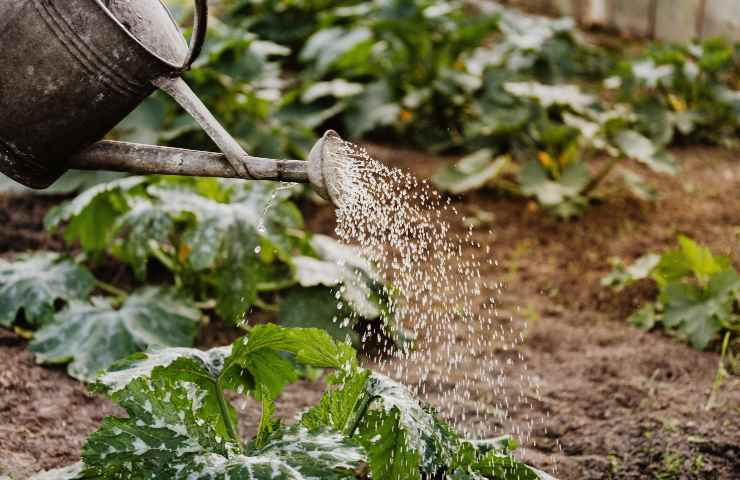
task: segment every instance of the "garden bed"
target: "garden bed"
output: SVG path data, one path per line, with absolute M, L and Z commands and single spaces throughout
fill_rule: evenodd
M 531 407 L 512 410 L 514 419 L 536 418 L 533 434 L 524 451 L 526 460 L 563 478 L 734 478 L 740 475 L 740 381 L 732 376 L 722 384 L 713 409 L 705 409 L 719 360 L 718 354 L 701 352 L 661 333 L 645 333 L 629 325 L 623 319 L 652 292 L 649 283 L 639 283 L 617 294 L 601 286 L 598 280 L 610 270 L 608 258 L 614 256 L 630 261 L 649 251 L 660 251 L 675 244 L 676 235 L 681 231 L 740 264 L 740 175 L 735 154 L 715 149 L 695 148 L 675 152 L 684 162 L 682 173 L 672 178 L 643 173 L 657 185 L 660 197 L 656 204 L 642 203 L 608 183 L 601 188 L 616 190 L 577 221 L 561 222 L 538 211 L 536 206 L 483 191 L 456 200 L 458 211 L 467 216 L 479 209 L 493 213 L 492 236 L 485 227 L 477 231 L 476 240 L 491 247 L 500 265 L 482 273 L 506 284 L 498 305 L 503 317 L 511 315 L 516 323 L 526 324 L 524 343 L 518 348 L 540 388 L 540 395 L 527 393 Z M 59 369 L 36 366 L 24 340 L 7 330 L 0 337 L 0 359 L 5 367 L 0 375 L 0 474 L 8 473 L 20 478 L 38 469 L 61 466 L 77 460 L 82 443 L 103 417 L 118 410 L 104 398 L 87 394 L 84 387 Z M 0 256 L 41 248 L 63 251 L 63 243 L 43 231 L 42 216 L 58 199 L 43 197 L 0 197 Z M 429 177 L 445 160 L 386 147 L 371 147 L 371 153 L 387 163 L 409 169 L 421 177 Z M 318 400 L 321 386 L 304 382 L 289 389 L 280 401 L 280 415 L 288 417 Z M 310 231 L 332 234 L 334 221 L 332 209 L 305 202 L 303 208 Z M 200 335 L 198 347 L 227 343 L 238 335 L 237 331 L 214 323 Z M 456 377 L 430 379 L 428 393 L 432 400 L 455 385 Z M 242 424 L 256 425 L 258 410 L 248 403 L 239 407 Z M 126 269 L 106 264 L 102 277 L 127 275 Z M 516 361 L 510 368 L 512 376 L 522 372 L 522 364 Z M 449 219 L 459 229 L 464 228 L 458 220 Z M 501 352 L 502 359 L 513 353 Z

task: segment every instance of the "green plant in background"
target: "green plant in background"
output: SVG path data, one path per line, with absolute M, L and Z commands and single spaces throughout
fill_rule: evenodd
M 497 15 L 468 15 L 462 2 L 452 1 L 414 0 L 416 1 L 365 2 L 352 6 L 342 6 L 323 12 L 320 18 L 320 28 L 308 38 L 299 55 L 302 67 L 296 88 L 288 93 L 288 102 L 280 115 L 284 118 L 307 117 L 317 126 L 332 119 L 341 123 L 343 131 L 351 138 L 382 133 L 427 147 L 445 147 L 462 127 L 461 120 L 471 95 L 480 85 L 480 80 L 468 72 L 465 63 L 465 55 L 481 44 L 496 27 L 498 19 Z
M 668 251 L 659 256 L 647 254 L 630 267 L 618 264 L 612 272 L 602 280 L 602 284 L 618 290 L 640 279 L 651 278 L 657 283 L 659 294 L 657 300 L 646 304 L 629 317 L 629 321 L 642 329 L 649 330 L 659 325 L 687 340 L 697 349 L 705 349 L 724 332 L 735 336 L 740 330 L 740 276 L 727 257 L 715 256 L 706 248 L 684 236 L 679 236 L 679 249 Z
M 588 205 L 599 185 L 622 159 L 633 159 L 660 173 L 676 173 L 676 166 L 665 148 L 675 139 L 732 143 L 738 125 L 737 55 L 731 46 L 716 40 L 686 47 L 654 46 L 645 57 L 615 66 L 615 56 L 583 40 L 570 19 L 546 19 L 495 6 L 476 10 L 461 1 L 424 0 L 379 2 L 304 0 L 231 0 L 219 3 L 204 55 L 187 78 L 227 127 L 248 150 L 261 155 L 304 157 L 313 135 L 328 127 L 338 128 L 350 139 L 372 138 L 409 143 L 431 151 L 463 152 L 473 156 L 440 172 L 435 179 L 439 188 L 456 194 L 485 187 L 537 200 L 545 209 L 565 218 L 578 214 Z M 116 134 L 119 138 L 162 142 L 196 148 L 211 148 L 208 138 L 164 96 L 154 96 L 121 125 Z M 633 169 L 617 168 L 624 186 L 639 198 L 652 201 L 656 192 Z M 592 161 L 596 156 L 607 157 L 601 164 Z M 188 8 L 182 9 L 182 18 L 188 19 Z
M 429 407 L 422 405 L 403 385 L 358 366 L 353 348 L 333 341 L 327 333 L 317 329 L 287 329 L 272 325 L 258 325 L 232 345 L 204 351 L 182 348 L 157 350 L 133 355 L 113 365 L 92 387 L 123 407 L 128 417 L 106 417 L 98 430 L 90 435 L 83 449 L 82 462 L 63 469 L 43 473 L 34 478 L 78 479 L 163 478 L 302 479 L 306 478 L 340 479 L 364 478 L 412 480 L 437 476 L 460 479 L 546 479 L 550 477 L 515 460 L 511 454 L 517 443 L 507 437 L 475 442 L 464 440 Z M 292 359 L 300 365 L 335 369 L 323 398 L 292 425 L 284 425 L 275 415 L 275 404 L 285 386 L 298 379 Z M 256 435 L 245 444 L 238 432 L 236 412 L 224 394 L 226 389 L 250 395 L 261 404 L 261 418 Z
M 657 44 L 652 46 L 644 56 L 629 62 L 623 62 L 617 70 L 618 76 L 608 80 L 607 85 L 618 89 L 620 97 L 633 105 L 642 132 L 659 145 L 666 145 L 674 141 L 708 142 L 736 148 L 740 122 L 740 85 L 737 80 L 740 69 L 740 46 L 734 46 L 721 39 L 712 39 L 683 46 Z
M 588 203 L 590 195 L 620 161 L 631 158 L 659 173 L 673 174 L 677 171 L 673 157 L 635 130 L 637 123 L 626 105 L 606 106 L 595 96 L 584 92 L 575 85 L 548 85 L 535 82 L 506 81 L 507 76 L 492 69 L 486 75 L 485 92 L 480 101 L 488 106 L 474 110 L 481 115 L 467 126 L 467 145 L 481 145 L 483 149 L 440 171 L 433 179 L 438 188 L 454 193 L 461 193 L 488 185 L 513 194 L 533 197 L 544 207 L 561 217 L 577 215 Z M 627 187 L 640 198 L 651 199 L 650 189 L 636 172 L 622 168 L 621 172 Z M 588 160 L 597 154 L 605 155 L 609 158 L 596 169 L 588 168 Z M 512 156 L 517 162 L 502 164 L 502 158 Z M 496 112 L 495 117 L 485 116 L 487 111 Z M 482 152 L 488 152 L 484 160 Z
M 198 95 L 230 133 L 251 153 L 259 156 L 305 158 L 315 139 L 313 133 L 306 125 L 279 119 L 277 115 L 285 85 L 280 59 L 291 53 L 288 48 L 260 39 L 253 34 L 212 18 L 209 27 L 207 41 L 199 58 L 185 77 Z M 190 116 L 184 113 L 172 100 L 158 93 L 146 100 L 114 130 L 110 138 L 145 143 L 158 143 L 197 149 L 213 149 L 213 144 Z

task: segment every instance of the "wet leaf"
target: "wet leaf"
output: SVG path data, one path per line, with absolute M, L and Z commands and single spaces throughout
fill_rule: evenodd
M 299 426 L 295 426 L 277 435 L 261 448 L 249 451 L 249 455 L 281 460 L 301 474 L 299 478 L 311 479 L 316 478 L 332 480 L 357 478 L 357 473 L 363 470 L 367 460 L 365 451 L 357 442 L 352 439 L 335 432 L 318 430 L 312 431 Z
M 450 464 L 459 439 L 437 416 L 431 409 L 422 405 L 405 386 L 379 374 L 373 374 L 366 384 L 367 393 L 376 399 L 372 404 L 383 417 L 375 420 L 381 421 L 380 425 L 383 430 L 379 432 L 383 438 L 383 431 L 392 436 L 395 435 L 395 451 L 410 457 L 407 463 L 415 462 L 420 465 L 421 471 L 431 474 L 441 468 Z M 372 442 L 373 435 L 368 438 L 370 432 L 374 431 L 373 421 L 367 420 L 361 426 L 362 435 L 371 458 L 376 448 Z M 390 447 L 385 441 L 376 447 L 383 450 Z M 390 428 L 394 422 L 396 427 Z
M 248 335 L 234 342 L 231 355 L 226 360 L 225 382 L 229 385 L 243 385 L 259 399 L 266 392 L 269 396 L 268 400 L 275 400 L 286 384 L 297 380 L 297 373 L 293 364 L 278 352 L 286 352 L 294 355 L 298 362 L 309 366 L 327 368 L 343 368 L 356 362 L 353 349 L 345 344 L 335 343 L 327 332 L 317 329 L 292 328 L 288 329 L 272 324 L 264 324 L 253 327 Z
M 98 386 L 127 411 L 128 418 L 107 417 L 98 430 L 90 436 L 83 450 L 83 460 L 87 466 L 105 478 L 118 478 L 131 475 L 137 478 L 180 478 L 192 474 L 194 478 L 207 478 L 208 468 L 223 468 L 231 456 L 238 454 L 239 446 L 229 437 L 219 399 L 217 376 L 223 366 L 223 356 L 229 350 L 217 349 L 207 352 L 180 348 L 135 355 L 114 366 L 113 370 L 100 377 Z M 237 416 L 229 405 L 226 410 L 233 422 Z
M 364 417 L 358 437 L 367 450 L 373 478 L 390 478 L 403 480 L 422 479 L 419 466 L 423 462 L 420 453 L 409 445 L 409 433 L 400 425 L 401 411 L 394 409 L 389 412 L 371 411 Z
M 187 346 L 192 344 L 198 328 L 200 312 L 185 300 L 168 291 L 156 288 L 146 288 L 130 295 L 119 308 L 115 308 L 108 300 L 95 297 L 91 303 L 74 301 L 63 311 L 55 315 L 53 320 L 38 331 L 29 346 L 39 363 L 52 364 L 69 364 L 67 370 L 71 377 L 84 381 L 94 381 L 97 372 L 106 368 L 118 360 L 150 346 Z
M 302 415 L 300 423 L 312 430 L 328 428 L 348 434 L 353 434 L 356 427 L 367 404 L 372 398 L 366 387 L 371 371 L 363 369 L 342 369 L 327 378 L 328 387 L 318 404 L 314 406 Z
M 227 424 L 236 422 L 235 412 L 222 397 L 222 387 L 240 390 L 245 386 L 257 397 L 261 398 L 268 418 L 273 410 L 272 401 L 283 387 L 285 359 L 274 354 L 278 351 L 292 352 L 301 363 L 326 367 L 352 366 L 355 354 L 347 347 L 335 344 L 324 331 L 303 329 L 286 329 L 270 324 L 254 327 L 248 336 L 238 340 L 233 346 L 202 351 L 188 348 L 171 348 L 136 354 L 115 364 L 97 380 L 94 388 L 105 393 L 127 410 L 128 418 L 107 417 L 97 432 L 90 436 L 83 452 L 83 459 L 88 468 L 103 476 L 116 478 L 122 475 L 132 475 L 138 478 L 211 478 L 215 475 L 249 479 L 286 478 L 353 478 L 365 463 L 365 452 L 354 441 L 336 433 L 318 430 L 310 432 L 300 426 L 283 431 L 277 424 L 245 450 L 231 435 Z
M 87 269 L 56 253 L 48 252 L 38 252 L 30 255 L 22 255 L 12 262 L 0 259 L 0 325 L 8 327 L 14 323 L 19 312 L 23 313 L 26 322 L 33 326 L 40 326 L 51 321 L 56 309 L 54 304 L 58 301 L 70 302 L 87 298 L 95 284 L 95 279 Z
M 313 287 L 321 285 L 328 287 L 337 287 L 340 299 L 344 300 L 359 317 L 370 320 L 377 319 L 383 313 L 384 307 L 375 291 L 376 288 L 382 288 L 379 274 L 376 268 L 362 256 L 356 248 L 338 242 L 330 237 L 322 235 L 314 235 L 310 243 L 319 259 L 300 256 L 293 259 L 296 279 L 302 287 Z M 333 303 L 336 307 L 338 298 Z

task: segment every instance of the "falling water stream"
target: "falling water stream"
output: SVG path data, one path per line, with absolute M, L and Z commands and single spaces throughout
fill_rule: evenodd
M 490 246 L 477 243 L 473 229 L 455 229 L 448 219 L 460 217 L 454 206 L 427 183 L 404 171 L 386 166 L 370 157 L 364 149 L 345 141 L 325 160 L 339 163 L 344 174 L 337 180 L 342 196 L 341 206 L 336 210 L 337 222 L 336 233 L 341 241 L 358 247 L 365 257 L 377 264 L 391 288 L 391 310 L 397 321 L 416 337 L 414 349 L 404 352 L 388 344 L 382 353 L 371 359 L 371 366 L 401 381 L 438 408 L 460 431 L 476 436 L 514 435 L 526 448 L 535 425 L 544 421 L 543 416 L 531 417 L 531 403 L 540 397 L 536 376 L 528 374 L 523 357 L 517 348 L 523 340 L 520 327 L 514 327 L 510 317 L 499 312 L 496 300 L 503 286 L 490 280 L 497 264 Z M 510 415 L 511 410 L 519 412 L 516 422 Z M 516 363 L 517 375 L 509 375 Z

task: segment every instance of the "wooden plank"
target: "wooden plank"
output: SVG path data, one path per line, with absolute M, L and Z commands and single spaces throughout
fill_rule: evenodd
M 686 43 L 698 37 L 697 25 L 699 24 L 698 19 L 701 13 L 702 0 L 658 0 L 656 15 L 655 34 L 656 39 L 667 42 Z
M 647 0 L 611 0 L 610 4 L 611 26 L 620 32 L 629 36 L 642 37 L 646 37 L 652 35 L 653 26 L 651 21 L 653 1 Z
M 722 36 L 732 41 L 740 41 L 740 0 L 706 0 L 703 22 L 701 24 L 701 29 L 702 37 L 706 38 Z

